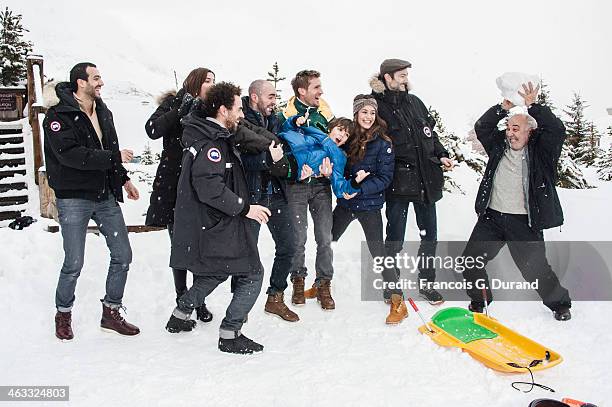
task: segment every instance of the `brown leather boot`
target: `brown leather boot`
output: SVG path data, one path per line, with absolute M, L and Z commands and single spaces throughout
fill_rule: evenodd
M 317 287 L 313 285 L 310 289 L 306 290 L 305 289 L 304 295 L 306 299 L 312 299 L 317 298 Z
M 292 299 L 291 301 L 293 305 L 305 305 L 304 288 L 304 277 L 292 277 L 291 280 L 293 284 L 293 288 Z
M 140 332 L 139 328 L 129 323 L 121 316 L 120 312 L 120 308 L 113 309 L 103 304 L 103 312 L 101 320 L 101 327 L 103 330 L 116 332 L 121 335 L 131 336 L 138 335 Z
M 406 305 L 401 295 L 397 294 L 392 294 L 390 308 L 390 312 L 386 319 L 386 324 L 398 324 L 402 322 L 408 315 L 408 310 Z
M 55 334 L 58 339 L 67 341 L 72 340 L 74 336 L 71 326 L 71 312 L 63 312 L 57 311 L 55 317 Z
M 335 303 L 331 295 L 330 287 L 332 282 L 329 280 L 321 280 L 319 286 L 317 290 L 317 300 L 320 304 L 323 310 L 335 310 Z
M 299 316 L 288 308 L 284 302 L 284 297 L 283 292 L 277 292 L 277 293 L 268 295 L 268 297 L 265 306 L 265 312 L 271 314 L 275 315 L 281 318 L 286 321 L 293 322 L 299 321 Z

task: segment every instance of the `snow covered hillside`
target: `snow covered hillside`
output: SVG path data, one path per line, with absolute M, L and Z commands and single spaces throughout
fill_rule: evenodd
M 414 312 L 399 326 L 385 326 L 388 305 L 361 300 L 361 243 L 365 236 L 356 221 L 333 247 L 335 272 L 332 288 L 337 310 L 325 313 L 312 299 L 303 307 L 290 306 L 302 319 L 294 325 L 264 313 L 265 286 L 242 331 L 265 346 L 263 354 L 242 357 L 218 352 L 218 327 L 230 298 L 229 282 L 217 288 L 206 301 L 214 321 L 198 324 L 193 333 L 169 334 L 164 328 L 175 304 L 172 276 L 169 267 L 169 239 L 166 231 L 129 234 L 134 255 L 125 292 L 126 319 L 141 327 L 140 336 L 126 337 L 100 331 L 101 306 L 109 254 L 103 236 L 87 235 L 84 267 L 78 282 L 73 317 L 74 341 L 62 343 L 54 337 L 54 293 L 63 258 L 61 234 L 45 231 L 54 221 L 41 218 L 22 232 L 0 226 L 0 385 L 70 385 L 70 403 L 22 403 L 18 405 L 123 406 L 460 406 L 526 407 L 532 399 L 572 397 L 605 407 L 612 399 L 610 366 L 612 362 L 612 329 L 606 321 L 612 313 L 612 302 L 574 302 L 571 321 L 558 322 L 541 302 L 494 302 L 489 312 L 504 324 L 563 355 L 562 364 L 535 374 L 535 381 L 556 389 L 556 394 L 537 388 L 527 395 L 511 388 L 512 381 L 529 381 L 529 374 L 514 375 L 497 373 L 457 349 L 440 347 L 417 331 L 422 322 Z M 413 12 L 404 4 L 388 2 L 371 10 L 352 3 L 313 1 L 319 13 L 307 14 L 316 51 L 304 51 L 289 33 L 299 32 L 290 6 L 279 2 L 267 8 L 265 17 L 256 2 L 214 4 L 186 2 L 180 6 L 149 0 L 92 6 L 69 0 L 46 2 L 7 0 L 8 6 L 23 14 L 36 50 L 45 57 L 45 72 L 56 79 L 65 79 L 72 64 L 86 59 L 98 64 L 106 83 L 101 94 L 113 113 L 120 145 L 140 155 L 148 143 L 154 153 L 161 151 L 161 142 L 147 139 L 144 123 L 155 108 L 155 96 L 174 86 L 173 68 L 177 70 L 179 82 L 194 65 L 219 67 L 218 80 L 233 80 L 244 87 L 258 75 L 263 76 L 277 57 L 286 77 L 307 66 L 321 70 L 327 98 L 338 114 L 349 114 L 351 97 L 367 90 L 367 79 L 384 57 L 404 57 L 413 61 L 418 94 L 439 110 L 450 131 L 463 136 L 479 115 L 499 98 L 493 79 L 503 71 L 517 69 L 545 75 L 560 107 L 573 89 L 584 89 L 601 116 L 607 95 L 609 55 L 602 51 L 610 27 L 595 0 L 579 6 L 569 2 L 512 3 L 536 9 L 526 18 L 512 22 L 513 44 L 540 44 L 524 48 L 526 62 L 504 51 L 499 13 L 484 0 L 469 5 L 432 2 Z M 612 183 L 599 181 L 593 167 L 584 172 L 596 189 L 559 191 L 566 224 L 545 232 L 546 241 L 610 241 Z M 446 193 L 438 205 L 438 240 L 467 240 L 477 219 L 473 207 L 480 176 L 463 163 L 451 175 L 463 192 Z M 126 164 L 142 198 L 127 202 L 121 207 L 128 225 L 143 224 L 156 165 Z M 568 54 L 560 47 L 541 50 L 542 40 L 533 41 L 532 16 L 547 15 L 543 32 L 569 49 L 584 37 L 591 41 L 580 65 L 563 63 Z M 267 284 L 274 256 L 274 243 L 264 226 L 259 244 Z M 316 244 L 311 226 L 307 245 L 308 287 L 313 280 Z M 435 306 L 416 301 L 427 319 L 441 308 L 468 305 L 468 300 Z M 228 15 L 235 12 L 233 34 L 224 39 L 217 36 Z M 257 11 L 259 25 L 272 21 L 265 34 L 253 33 L 250 13 Z M 418 241 L 419 235 L 411 208 L 406 240 Z M 573 20 L 588 26 L 582 37 L 567 28 Z M 602 130 L 612 123 L 608 115 L 595 121 Z M 387 22 L 405 15 L 405 28 Z M 27 214 L 37 217 L 37 201 L 33 199 Z M 283 98 L 290 94 L 288 80 L 284 82 Z M 612 139 L 603 138 L 602 147 L 608 148 Z M 271 42 L 269 49 L 255 41 Z M 246 39 L 253 40 L 253 47 L 245 47 Z M 353 27 L 362 27 L 362 39 Z

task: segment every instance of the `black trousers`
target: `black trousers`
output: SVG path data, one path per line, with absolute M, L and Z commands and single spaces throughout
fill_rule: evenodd
M 333 212 L 332 241 L 338 241 L 339 239 L 353 220 L 357 219 L 361 225 L 365 235 L 367 244 L 370 254 L 373 258 L 386 256 L 386 252 L 383 235 L 383 226 L 381 210 L 354 211 L 337 204 Z M 398 282 L 398 277 L 394 268 L 385 268 L 382 273 L 383 282 Z M 402 294 L 401 290 L 397 289 L 385 290 L 384 298 L 390 298 L 391 294 Z
M 568 291 L 562 286 L 547 260 L 542 231 L 534 231 L 529 227 L 527 215 L 506 214 L 488 208 L 486 213 L 480 216 L 473 230 L 463 254 L 464 257 L 484 257 L 484 266 L 491 260 L 496 257 L 500 250 L 507 244 L 512 258 L 525 280 L 531 283 L 538 280 L 538 287 L 537 291 L 546 306 L 553 310 L 563 307 L 571 307 L 571 301 Z M 491 301 L 492 297 L 486 268 L 476 266 L 465 269 L 463 275 L 465 280 L 475 285 L 476 280 L 483 279 L 487 288 L 487 299 Z M 482 290 L 474 286 L 466 291 L 473 302 L 484 302 Z

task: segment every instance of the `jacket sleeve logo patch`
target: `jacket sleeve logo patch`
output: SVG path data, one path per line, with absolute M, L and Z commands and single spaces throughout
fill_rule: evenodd
M 57 132 L 61 130 L 61 125 L 58 121 L 54 121 L 50 123 L 50 128 L 53 132 Z
M 424 127 L 423 130 L 424 134 L 428 137 L 432 137 L 432 133 L 430 128 L 428 127 Z
M 208 150 L 207 155 L 208 159 L 212 162 L 220 162 L 221 160 L 221 154 L 218 148 L 213 147 Z

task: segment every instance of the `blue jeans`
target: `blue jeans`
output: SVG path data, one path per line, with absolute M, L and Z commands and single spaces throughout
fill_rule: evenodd
M 291 277 L 307 277 L 307 270 L 305 263 L 305 249 L 308 233 L 308 212 L 309 210 L 314 224 L 314 235 L 317 246 L 315 266 L 316 272 L 315 287 L 322 279 L 331 280 L 333 276 L 333 254 L 331 246 L 332 238 L 332 226 L 333 222 L 332 207 L 331 186 L 327 183 L 312 182 L 289 184 L 287 188 L 287 195 L 289 211 L 291 218 L 291 227 L 295 233 L 296 245 L 296 251 L 293 260 Z
M 401 251 L 404 242 L 407 220 L 407 215 L 410 202 L 392 200 L 386 202 L 386 215 L 387 219 L 385 244 L 387 253 L 387 256 L 394 256 Z M 437 241 L 437 216 L 435 203 L 431 204 L 426 204 L 418 202 L 413 202 L 417 225 L 420 231 L 420 236 L 421 242 L 418 253 L 419 256 L 424 257 L 435 256 Z M 425 280 L 431 282 L 435 281 L 436 268 L 419 268 L 419 280 Z
M 76 284 L 84 262 L 84 255 L 88 221 L 93 218 L 99 228 L 100 232 L 104 235 L 111 256 L 106 282 L 106 294 L 102 301 L 105 305 L 115 308 L 121 306 L 130 263 L 132 259 L 132 253 L 124 220 L 121 209 L 115 198 L 111 195 L 109 199 L 99 202 L 82 199 L 57 199 L 57 205 L 65 255 L 58 282 L 55 301 L 57 309 L 62 312 L 69 312 L 74 304 Z
M 271 214 L 267 225 L 275 244 L 275 255 L 270 278 L 270 285 L 266 293 L 270 295 L 282 292 L 288 287 L 287 278 L 291 270 L 292 262 L 295 251 L 295 241 L 294 232 L 290 224 L 290 216 L 287 203 L 281 192 L 272 194 L 263 194 L 259 200 L 251 199 L 251 204 L 257 204 L 265 206 L 270 210 Z M 251 221 L 252 228 L 257 241 L 261 227 L 259 223 L 255 221 Z

